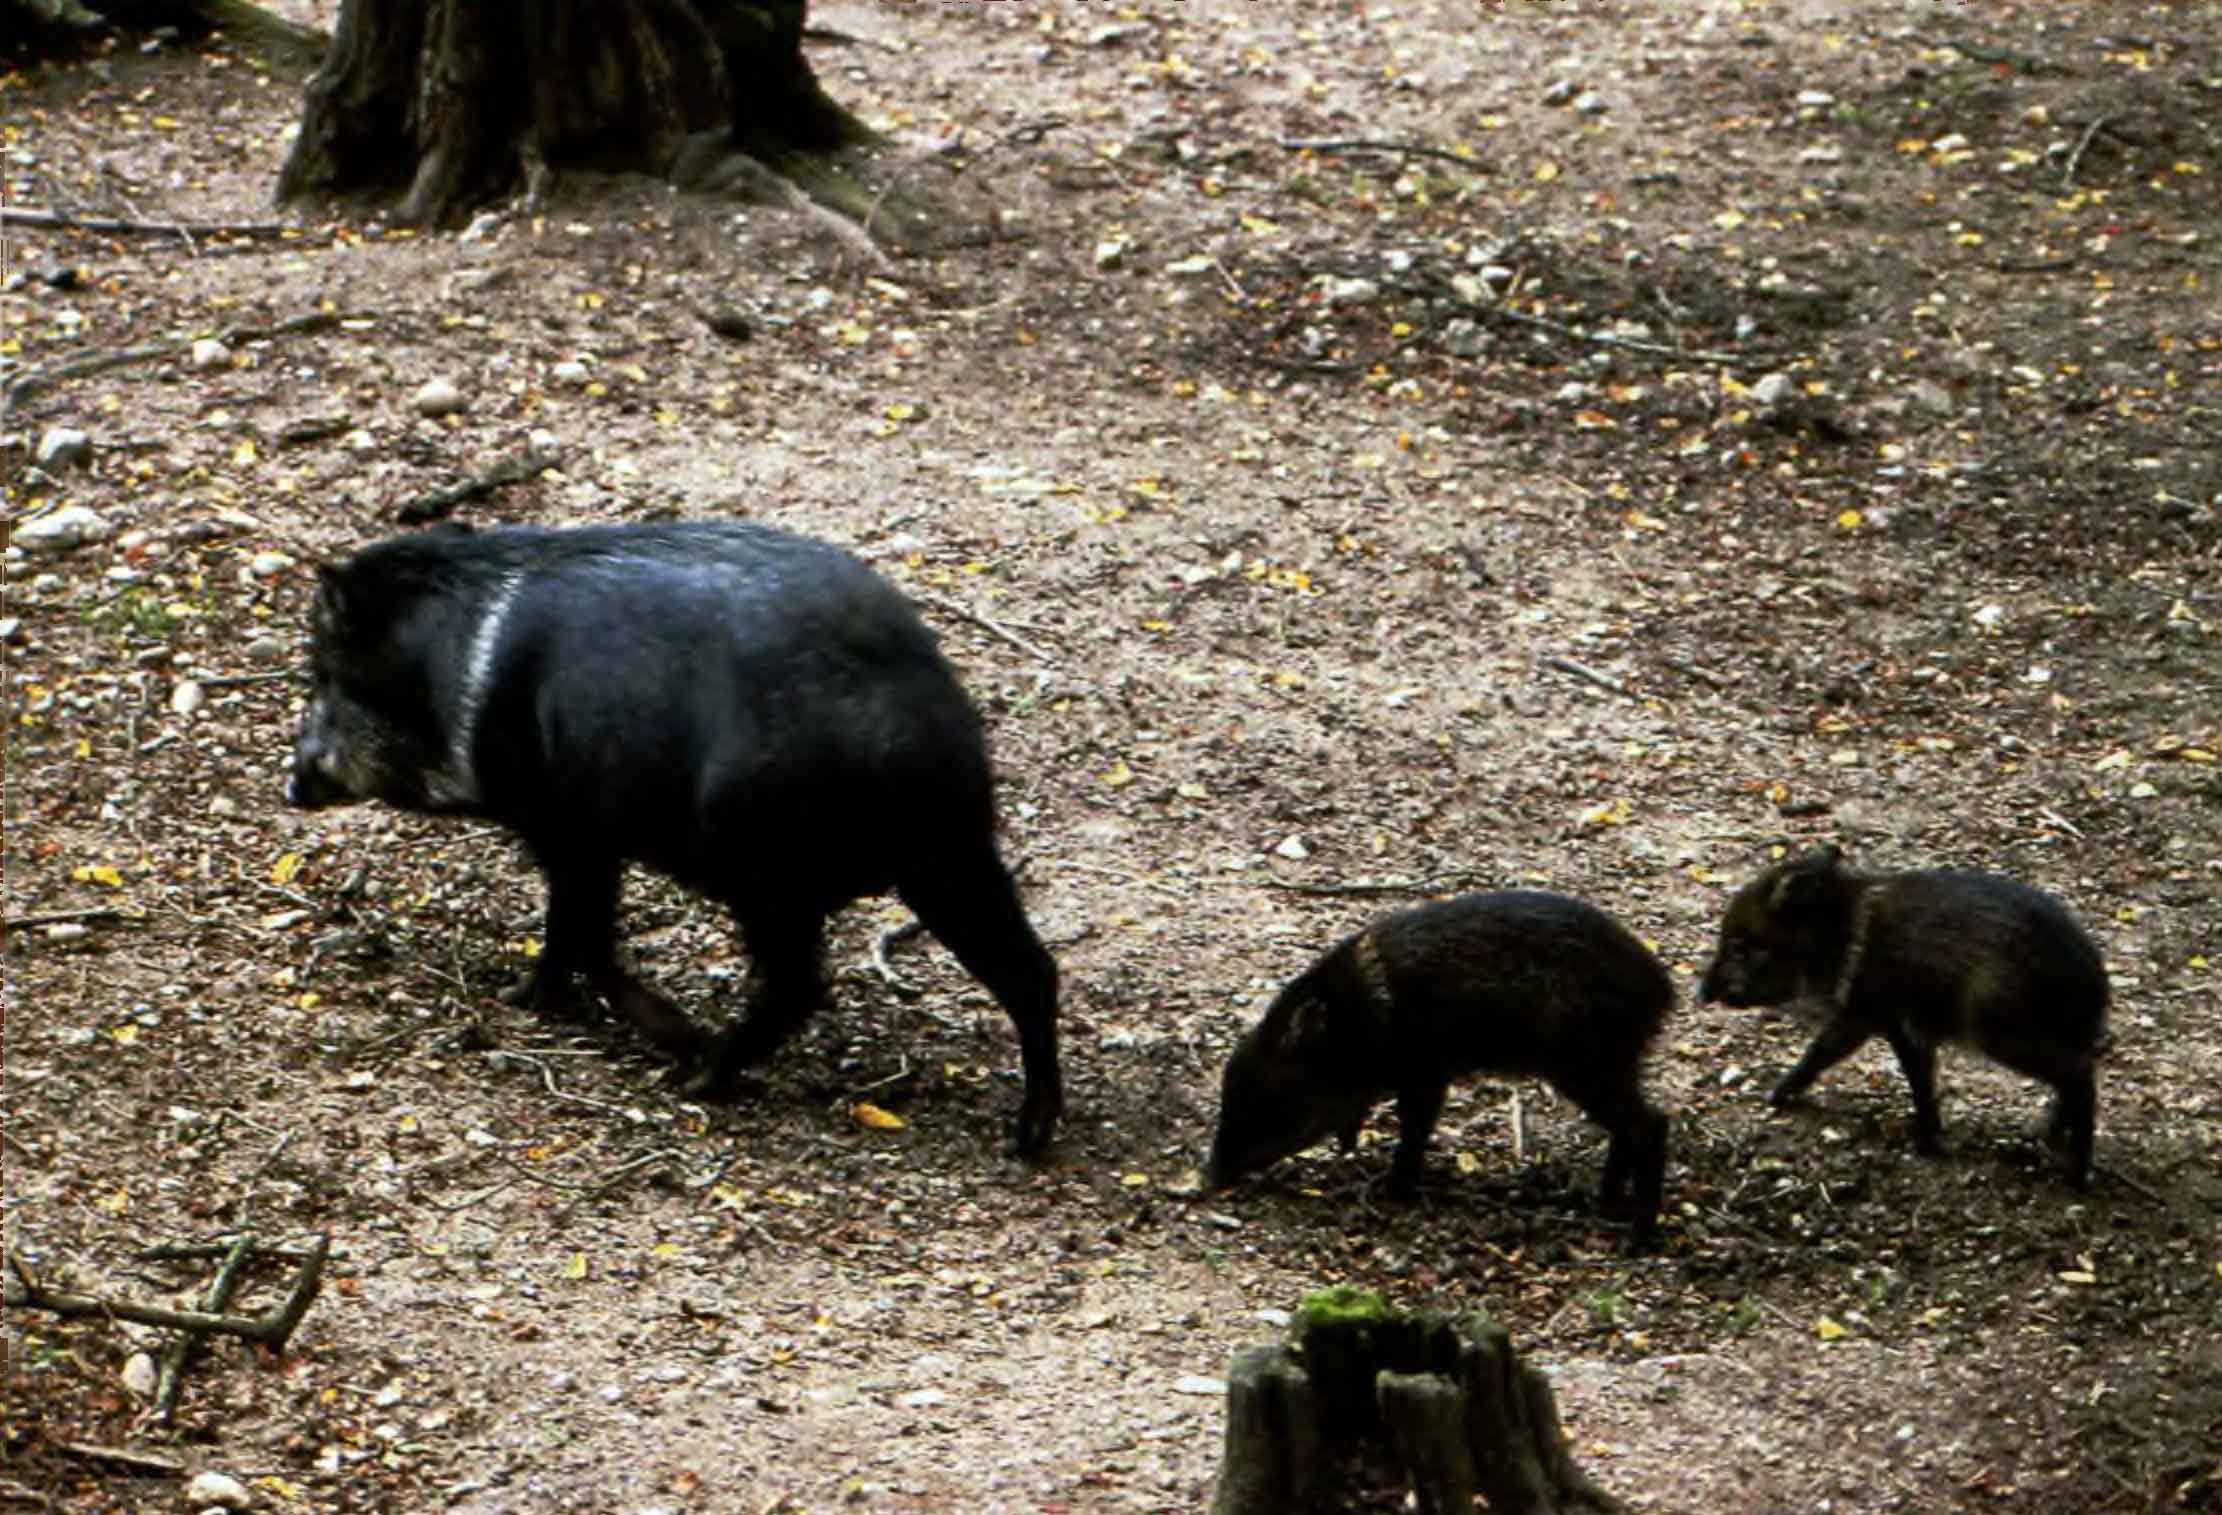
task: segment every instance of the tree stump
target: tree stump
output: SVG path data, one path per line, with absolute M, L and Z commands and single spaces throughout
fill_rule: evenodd
M 344 0 L 330 51 L 306 89 L 300 133 L 280 175 L 279 198 L 406 187 L 396 218 L 410 224 L 445 222 L 522 181 L 536 204 L 554 167 L 565 163 L 666 174 L 686 155 L 700 159 L 707 143 L 743 150 L 789 178 L 792 163 L 871 138 L 870 131 L 823 93 L 800 50 L 806 0 L 523 0 L 497 7 L 457 0 Z
M 1212 1515 L 1283 1515 L 1348 1509 L 1384 1480 L 1409 1490 L 1422 1515 L 1468 1515 L 1478 1494 L 1500 1515 L 1622 1515 L 1626 1507 L 1590 1479 L 1572 1460 L 1547 1381 L 1519 1359 L 1506 1330 L 1482 1313 L 1457 1321 L 1431 1314 L 1400 1315 L 1370 1293 L 1339 1288 L 1306 1298 L 1286 1346 L 1245 1347 L 1229 1369 L 1226 1443 Z

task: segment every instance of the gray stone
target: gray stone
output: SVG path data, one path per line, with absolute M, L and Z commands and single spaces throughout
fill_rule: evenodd
M 52 427 L 42 435 L 34 455 L 37 466 L 48 471 L 89 464 L 92 451 L 91 439 L 87 433 L 72 428 Z
M 1369 303 L 1379 297 L 1381 286 L 1370 280 L 1355 277 L 1330 279 L 1324 287 L 1323 302 L 1328 308 Z
M 88 507 L 72 504 L 58 507 L 17 526 L 12 535 L 13 543 L 30 552 L 60 553 L 72 550 L 82 545 L 103 540 L 111 533 L 110 523 Z

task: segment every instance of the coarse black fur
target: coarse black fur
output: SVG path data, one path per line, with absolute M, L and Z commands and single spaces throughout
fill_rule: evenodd
M 1777 1106 L 1795 1101 L 1824 1072 L 1878 1035 L 1890 1044 L 1906 1077 L 1915 1107 L 1914 1145 L 1926 1155 L 1942 1151 L 1942 1137 L 1934 1084 L 1937 1045 L 1959 1042 L 2054 1088 L 2050 1136 L 2067 1149 L 2071 1175 L 2080 1185 L 2091 1179 L 2096 1109 L 2095 1069 L 2105 1029 L 2110 986 L 2100 953 L 2071 914 L 2054 897 L 2015 881 L 1981 872 L 1929 871 L 1866 875 L 1844 868 L 1840 850 L 1826 846 L 1769 869 L 1738 891 L 1723 921 L 1718 949 L 1701 985 L 1701 998 L 1737 1006 L 1775 1005 L 1798 999 L 1819 1000 L 1830 1014 L 1804 1055 L 1770 1095 Z
M 1671 979 L 1652 953 L 1607 913 L 1576 899 L 1532 890 L 1464 895 L 1386 915 L 1340 943 L 1288 985 L 1236 1047 L 1224 1072 L 1221 1109 L 1205 1177 L 1216 1188 L 1339 1132 L 1348 1147 L 1372 1105 L 1392 1094 L 1398 1103 L 1399 1139 L 1391 1170 L 1392 1189 L 1409 1193 L 1417 1184 L 1429 1138 L 1450 1084 L 1473 1073 L 1540 1077 L 1575 1103 L 1612 1136 L 1601 1188 L 1608 1203 L 1625 1198 L 1640 1237 L 1654 1228 L 1664 1185 L 1666 1118 L 1643 1097 L 1642 1061 L 1675 999 Z
M 1046 1144 L 1063 1106 L 1056 1034 L 1057 969 L 1029 926 L 997 849 L 990 768 L 979 717 L 908 601 L 842 549 L 751 522 L 698 522 L 576 528 L 441 529 L 377 542 L 324 573 L 316 616 L 312 694 L 288 797 L 305 806 L 376 797 L 405 808 L 480 816 L 517 832 L 550 881 L 545 947 L 520 997 L 551 1008 L 567 1001 L 579 974 L 659 1042 L 686 1051 L 700 1039 L 682 1014 L 618 966 L 613 945 L 621 868 L 638 861 L 730 907 L 752 958 L 755 982 L 746 1015 L 710 1047 L 700 1086 L 721 1091 L 741 1067 L 769 1056 L 824 997 L 819 940 L 827 916 L 858 897 L 893 889 L 1004 1006 L 1018 1032 L 1027 1081 L 1017 1145 L 1030 1154 Z

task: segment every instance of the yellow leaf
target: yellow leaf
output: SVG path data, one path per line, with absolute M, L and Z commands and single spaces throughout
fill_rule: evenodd
M 1730 209 L 1717 214 L 1713 219 L 1714 224 L 1723 231 L 1732 231 L 1746 224 L 1747 218 L 1741 211 Z
M 563 1278 L 569 1281 L 585 1280 L 588 1274 L 588 1261 L 583 1252 L 575 1252 L 565 1265 L 562 1271 Z
M 887 419 L 898 422 L 908 421 L 916 415 L 916 408 L 908 403 L 898 402 L 885 407 L 884 413 Z
M 260 455 L 252 440 L 241 440 L 231 456 L 236 465 L 244 466 L 254 464 Z
M 1828 1317 L 1821 1317 L 1816 1321 L 1815 1332 L 1820 1341 L 1828 1342 L 1838 1340 L 1848 1334 L 1846 1328 Z
M 735 1186 L 720 1183 L 713 1186 L 709 1192 L 711 1199 L 728 1208 L 739 1211 L 748 1209 L 748 1197 L 745 1191 Z
M 1836 518 L 1835 523 L 1840 530 L 1849 532 L 1857 529 L 1863 523 L 1863 515 L 1856 509 L 1844 509 Z
M 135 1044 L 138 1037 L 138 1028 L 130 1023 L 112 1028 L 109 1034 L 118 1045 L 129 1046 Z
M 1128 1172 L 1122 1176 L 1121 1182 L 1123 1186 L 1131 1188 L 1147 1187 L 1151 1182 L 1149 1175 L 1141 1172 Z
M 1546 159 L 1538 162 L 1532 172 L 1532 177 L 1535 182 L 1544 183 L 1554 182 L 1561 172 L 1559 165 L 1554 161 Z
M 273 883 L 282 886 L 289 884 L 298 873 L 304 862 L 302 855 L 295 853 L 289 853 L 280 857 L 272 867 L 270 876 Z
M 857 1124 L 868 1129 L 890 1131 L 906 1129 L 907 1122 L 901 1117 L 870 1102 L 861 1100 L 853 1103 L 850 1114 Z
M 2089 1271 L 2078 1269 L 2063 1271 L 2056 1275 L 2061 1282 L 2074 1286 L 2093 1286 L 2097 1281 L 2095 1274 Z
M 96 883 L 109 888 L 121 888 L 123 881 L 120 872 L 108 864 L 89 867 L 81 867 L 73 870 L 73 878 L 79 882 Z
M 664 1259 L 681 1255 L 682 1250 L 677 1244 L 667 1241 L 658 1243 L 650 1248 L 650 1255 Z
M 1134 774 L 1124 759 L 1118 759 L 1110 769 L 1101 774 L 1102 781 L 1112 787 L 1123 787 L 1133 782 Z

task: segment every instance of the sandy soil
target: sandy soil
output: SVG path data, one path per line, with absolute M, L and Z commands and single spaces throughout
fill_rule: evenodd
M 1493 1311 L 1552 1377 L 1584 1465 L 1642 1511 L 2222 1511 L 2222 1038 L 2215 990 L 2222 397 L 2222 19 L 2195 4 L 1330 4 L 820 6 L 827 85 L 896 140 L 884 174 L 953 208 L 887 269 L 866 268 L 808 219 L 575 174 L 543 218 L 507 213 L 476 237 L 395 234 L 362 208 L 295 210 L 298 238 L 6 233 L 0 377 L 12 385 L 85 353 L 233 332 L 203 367 L 187 351 L 37 387 L 0 420 L 10 531 L 56 505 L 98 511 L 106 540 L 6 566 L 5 1209 L 8 1243 L 46 1278 L 140 1298 L 195 1297 L 213 1264 L 145 1261 L 162 1241 L 333 1238 L 331 1276 L 284 1356 L 213 1347 L 164 1430 L 123 1380 L 151 1333 L 9 1309 L 0 1502 L 64 1511 L 184 1507 L 182 1480 L 87 1449 L 126 1447 L 240 1478 L 263 1510 L 1197 1510 L 1208 1503 L 1223 1417 L 1211 1379 L 1311 1287 L 1349 1280 L 1412 1304 Z M 1017 1061 L 1005 1018 L 935 945 L 897 947 L 898 992 L 866 955 L 899 908 L 862 904 L 833 933 L 834 1001 L 734 1106 L 700 1106 L 622 1029 L 554 1026 L 496 1001 L 540 925 L 537 880 L 499 834 L 370 809 L 299 815 L 280 806 L 314 561 L 390 531 L 407 502 L 540 444 L 560 471 L 456 510 L 471 522 L 743 513 L 849 543 L 917 596 L 990 719 L 1011 857 L 1064 971 L 1069 1125 L 1039 1167 L 1004 1155 Z M 1656 1053 L 1654 1083 L 1674 1117 L 1664 1246 L 1633 1257 L 1592 1201 L 1603 1137 L 1542 1087 L 1475 1084 L 1454 1095 L 1418 1202 L 1382 1196 L 1391 1119 L 1351 1158 L 1326 1147 L 1225 1195 L 1191 1192 L 1226 1050 L 1276 987 L 1373 912 L 1458 887 L 1552 886 L 1612 909 L 1693 985 L 1727 895 L 1781 844 L 1827 837 L 1870 867 L 1992 867 L 2058 892 L 2104 947 L 2117 995 L 2093 1190 L 2068 1189 L 2034 1133 L 2043 1091 L 1968 1056 L 1945 1060 L 1946 1158 L 1915 1158 L 1903 1081 L 1876 1046 L 1783 1117 L 1762 1096 L 1804 1034 L 1788 1019 L 1684 1002 Z M 219 41 L 21 67 L 0 81 L 7 201 L 152 220 L 263 221 L 299 90 Z M 628 942 L 643 971 L 704 1019 L 732 1013 L 744 962 L 714 911 L 644 878 L 629 892 Z M 42 478 L 27 453 L 55 425 L 91 433 L 91 467 Z M 421 420 L 410 399 L 437 376 L 469 397 L 459 417 Z M 264 1309 L 287 1277 L 273 1260 L 242 1300 Z M 256 336 L 320 311 L 337 327 Z

